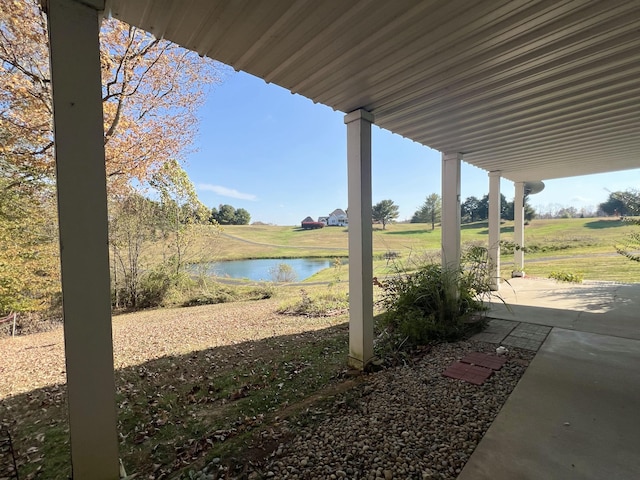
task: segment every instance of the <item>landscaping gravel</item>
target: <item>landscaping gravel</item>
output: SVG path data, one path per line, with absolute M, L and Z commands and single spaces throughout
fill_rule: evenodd
M 265 431 L 262 435 L 265 441 L 278 439 L 277 448 L 259 465 L 235 465 L 242 473 L 234 473 L 233 466 L 222 466 L 217 459 L 192 478 L 206 479 L 230 478 L 319 479 L 455 479 L 522 375 L 534 354 L 529 351 L 514 349 L 506 354 L 508 361 L 502 369 L 496 372 L 481 386 L 443 377 L 442 372 L 453 362 L 473 351 L 495 353 L 495 345 L 482 342 L 467 341 L 440 345 L 415 357 L 408 363 L 365 375 L 357 387 L 337 397 L 331 404 L 309 412 L 307 421 L 282 422 L 280 431 Z

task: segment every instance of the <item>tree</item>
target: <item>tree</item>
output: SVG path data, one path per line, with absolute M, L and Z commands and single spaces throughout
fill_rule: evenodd
M 536 217 L 536 213 L 535 209 L 531 206 L 528 199 L 528 195 L 525 195 L 524 202 L 523 207 L 524 205 L 524 220 L 528 222 L 532 220 Z
M 473 196 L 467 198 L 461 205 L 461 215 L 463 222 L 470 222 L 484 220 L 488 219 L 489 213 L 489 195 L 487 194 L 480 199 Z M 505 219 L 513 219 L 513 202 L 508 202 L 504 194 L 500 194 L 500 218 Z
M 183 158 L 196 134 L 197 110 L 204 101 L 207 87 L 218 81 L 217 64 L 162 39 L 113 19 L 104 19 L 101 30 L 101 57 L 103 88 L 104 140 L 109 191 L 123 191 L 131 178 L 143 183 L 166 162 Z M 14 183 L 54 178 L 51 82 L 49 73 L 46 18 L 36 0 L 0 1 L 0 119 L 4 135 L 2 153 L 10 159 Z
M 414 214 L 411 220 L 412 223 L 426 223 L 430 222 L 434 231 L 435 227 L 435 223 L 441 221 L 441 210 L 442 204 L 440 195 L 433 193 L 427 197 L 425 202 Z
M 600 210 L 602 210 L 605 214 L 610 215 L 623 216 L 627 214 L 627 208 L 625 204 L 622 199 L 618 197 L 618 194 L 623 192 L 614 192 L 609 195 L 607 200 L 599 205 Z
M 1 196 L 8 212 L 23 212 L 24 216 L 6 216 L 1 233 L 9 236 L 0 241 L 5 257 L 1 262 L 4 270 L 0 277 L 12 280 L 6 284 L 14 303 L 10 308 L 32 310 L 46 304 L 47 294 L 51 300 L 59 290 L 57 227 L 53 189 L 55 182 L 53 148 L 52 104 L 47 39 L 47 22 L 37 0 L 0 1 L 0 141 Z M 184 158 L 197 132 L 197 110 L 204 101 L 208 87 L 218 81 L 218 67 L 216 63 L 114 19 L 105 19 L 102 24 L 101 39 L 102 94 L 107 183 L 110 194 L 121 197 L 131 193 L 131 183 L 144 184 L 167 163 Z M 3 248 L 8 241 L 12 248 Z M 24 281 L 20 287 L 15 279 Z
M 209 217 L 209 223 L 214 224 L 219 224 L 218 219 L 218 209 L 215 207 L 213 207 L 210 212 Z
M 246 209 L 240 208 L 235 211 L 234 220 L 234 224 L 237 225 L 245 225 L 249 224 L 251 218 L 250 214 Z
M 235 217 L 236 211 L 234 207 L 230 205 L 226 204 L 221 204 L 218 208 L 218 213 L 216 217 L 217 222 L 221 225 L 230 225 L 234 224 Z
M 17 186 L 9 187 L 11 181 L 0 174 L 0 315 L 13 311 L 17 312 L 41 310 L 51 306 L 59 289 L 60 274 L 57 244 L 54 240 L 57 232 L 55 222 L 50 220 L 55 217 L 55 198 L 50 189 L 44 188 L 34 191 L 30 188 Z
M 634 189 L 630 189 L 620 192 L 615 192 L 615 196 L 618 200 L 622 201 L 625 206 L 627 215 L 637 216 L 640 215 L 640 190 Z
M 373 220 L 377 222 L 381 222 L 383 226 L 383 230 L 386 229 L 386 224 L 391 222 L 398 218 L 399 214 L 399 207 L 391 200 L 383 200 L 373 206 L 372 211 L 373 216 Z
M 476 220 L 487 220 L 489 215 L 489 197 L 487 193 L 479 200 L 476 213 Z
M 563 207 L 559 209 L 556 215 L 557 218 L 577 218 L 580 214 L 576 208 L 572 206 L 568 207 Z
M 214 207 L 211 209 L 210 218 L 211 222 L 214 222 L 220 225 L 247 225 L 250 221 L 251 215 L 247 210 L 242 208 L 236 209 L 232 206 L 227 204 L 222 204 L 217 207 L 219 208 Z
M 461 206 L 461 215 L 464 221 L 469 222 L 473 222 L 479 219 L 478 216 L 478 209 L 480 204 L 480 200 L 474 196 L 470 196 L 465 199 Z
M 192 216 L 190 212 L 202 212 L 200 216 L 205 217 L 208 210 L 199 200 L 194 187 L 187 174 L 175 160 L 164 164 L 160 170 L 153 175 L 150 184 L 160 195 L 163 224 L 165 236 L 169 238 L 170 257 L 169 261 L 176 276 L 182 274 L 186 262 L 188 250 L 192 247 L 195 240 L 194 228 L 196 216 Z
M 617 215 L 622 216 L 631 215 L 633 216 L 640 215 L 640 191 L 635 189 L 629 189 L 625 191 L 611 192 L 607 200 L 599 205 L 599 207 L 606 215 Z
M 111 251 L 111 277 L 113 296 L 113 306 L 117 308 L 127 307 L 135 308 L 140 306 L 142 285 L 142 274 L 152 266 L 142 257 L 146 244 L 153 239 L 156 228 L 161 226 L 161 205 L 137 193 L 133 193 L 128 195 L 114 196 L 109 204 L 109 240 Z

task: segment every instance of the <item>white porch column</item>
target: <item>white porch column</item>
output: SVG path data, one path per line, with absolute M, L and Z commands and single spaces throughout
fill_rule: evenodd
M 72 467 L 74 480 L 110 480 L 119 478 L 118 450 L 112 344 L 107 219 L 107 207 L 99 45 L 99 9 L 105 6 L 70 0 L 48 0 L 47 5 L 53 97 L 63 298 L 64 328 Z
M 515 185 L 514 210 L 514 242 L 516 246 L 516 249 L 514 253 L 514 270 L 511 276 L 520 277 L 524 277 L 524 251 L 522 250 L 524 247 L 524 182 L 516 182 Z
M 459 268 L 460 264 L 461 248 L 461 238 L 460 234 L 461 224 L 460 185 L 461 187 L 461 163 L 462 155 L 458 153 L 448 153 L 442 152 L 442 159 L 442 263 L 443 267 L 455 270 Z
M 489 276 L 490 288 L 495 291 L 498 291 L 500 287 L 500 238 L 501 202 L 500 187 L 501 171 L 493 171 L 489 173 L 489 205 L 488 220 L 489 226 L 488 251 L 490 264 L 489 267 Z
M 349 299 L 350 316 L 349 325 L 349 365 L 355 368 L 364 369 L 373 356 L 373 286 L 372 241 L 372 185 L 371 162 L 371 128 L 374 118 L 372 114 L 362 109 L 347 114 L 344 119 L 347 129 L 348 190 Z

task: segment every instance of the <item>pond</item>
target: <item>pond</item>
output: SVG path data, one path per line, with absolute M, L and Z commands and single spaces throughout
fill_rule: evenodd
M 294 259 L 260 259 L 240 260 L 206 263 L 192 266 L 200 272 L 201 271 L 199 267 L 203 267 L 206 274 L 220 277 L 243 278 L 249 279 L 255 281 L 270 281 L 274 280 L 273 272 L 278 269 L 279 264 L 285 264 L 290 266 L 295 273 L 296 281 L 303 281 L 319 271 L 331 266 L 333 260 L 327 259 L 298 258 Z

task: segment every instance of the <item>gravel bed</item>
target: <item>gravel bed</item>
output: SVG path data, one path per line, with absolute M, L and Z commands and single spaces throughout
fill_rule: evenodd
M 357 387 L 339 396 L 331 404 L 313 412 L 311 421 L 305 427 L 300 422 L 284 425 L 279 433 L 263 432 L 263 437 L 281 438 L 274 451 L 261 465 L 248 468 L 244 464 L 242 474 L 236 474 L 220 464 L 218 459 L 192 477 L 197 479 L 246 478 L 251 480 L 264 478 L 285 479 L 455 479 L 526 369 L 535 353 L 514 348 L 506 354 L 508 361 L 502 369 L 494 374 L 481 386 L 443 377 L 442 372 L 453 362 L 473 351 L 495 352 L 495 345 L 482 342 L 468 341 L 441 345 L 412 359 L 411 364 L 394 367 L 366 375 Z

